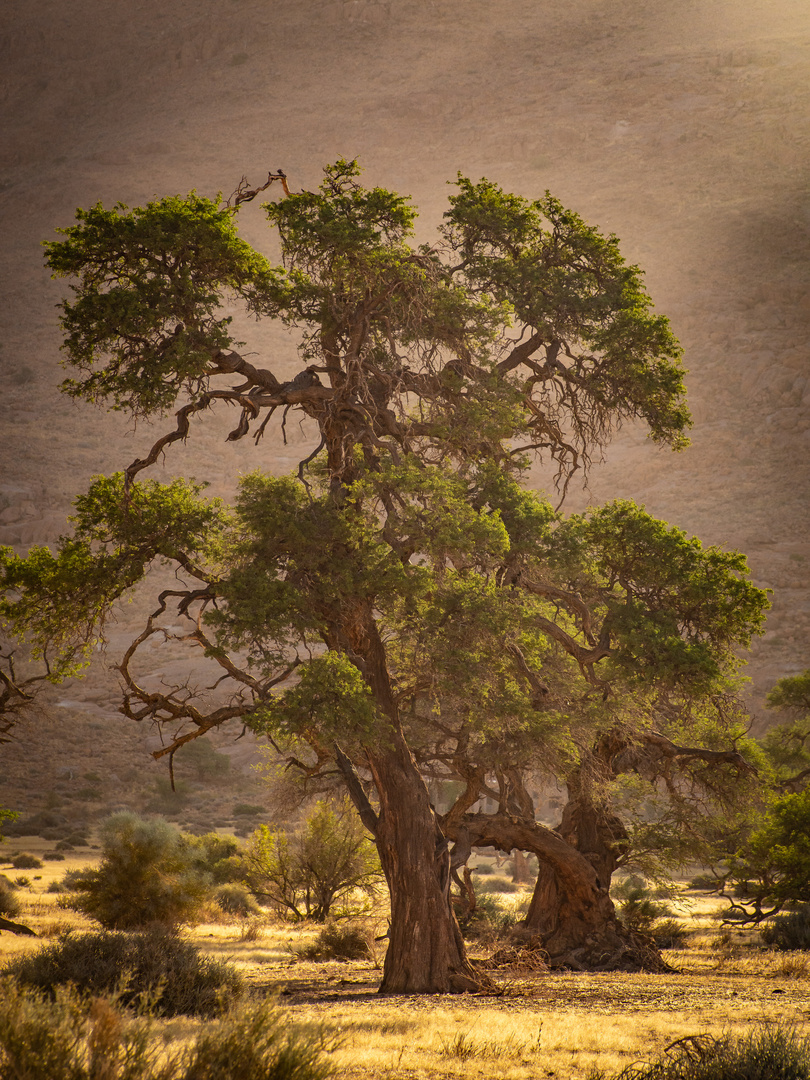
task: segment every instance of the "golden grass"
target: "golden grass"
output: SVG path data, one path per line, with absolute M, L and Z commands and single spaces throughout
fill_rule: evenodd
M 236 965 L 258 993 L 277 993 L 294 1021 L 326 1025 L 340 1034 L 340 1047 L 330 1053 L 337 1076 L 346 1080 L 448 1080 L 477 1078 L 582 1080 L 594 1066 L 612 1073 L 637 1060 L 649 1060 L 675 1040 L 691 1034 L 743 1030 L 760 1021 L 784 1021 L 806 1028 L 810 1012 L 810 956 L 763 949 L 755 932 L 724 929 L 717 920 L 725 904 L 719 898 L 682 893 L 677 912 L 691 930 L 686 948 L 665 954 L 680 974 L 659 976 L 614 974 L 582 975 L 499 972 L 503 993 L 499 996 L 380 997 L 376 992 L 382 952 L 375 961 L 318 963 L 302 959 L 299 951 L 316 936 L 319 927 L 284 923 L 272 918 L 210 920 L 187 931 L 191 939 L 206 953 Z M 0 962 L 37 947 L 68 929 L 91 928 L 92 922 L 57 906 L 58 894 L 47 893 L 48 884 L 70 868 L 92 863 L 95 853 L 85 852 L 25 873 L 32 883 L 18 893 L 23 908 L 18 919 L 36 929 L 39 939 L 0 934 Z M 164 1037 L 170 1041 L 192 1039 L 197 1021 L 180 1019 L 165 1024 Z M 26 838 L 14 846 L 39 855 L 35 838 Z M 13 878 L 17 873 L 4 867 L 0 857 L 0 871 Z

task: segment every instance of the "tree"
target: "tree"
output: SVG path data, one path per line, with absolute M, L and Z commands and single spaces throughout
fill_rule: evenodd
M 730 862 L 730 879 L 736 883 L 739 899 L 730 901 L 729 921 L 759 923 L 787 907 L 810 903 L 810 788 L 806 785 L 810 772 L 810 669 L 798 675 L 779 680 L 767 696 L 766 703 L 769 708 L 787 713 L 790 719 L 771 728 L 761 742 L 770 765 L 769 798 L 757 826 L 750 828 Z
M 250 838 L 245 856 L 250 886 L 255 895 L 269 901 L 279 910 L 297 919 L 308 918 L 321 922 L 329 918 L 335 904 L 358 889 L 370 895 L 375 892 L 382 876 L 379 862 L 359 819 L 346 805 L 335 808 L 320 799 L 305 820 L 302 828 L 292 835 L 272 831 L 268 826 L 261 826 Z
M 771 728 L 763 739 L 763 745 L 776 770 L 778 786 L 785 791 L 798 791 L 804 788 L 810 775 L 810 668 L 796 676 L 783 678 L 776 683 L 766 698 L 768 708 L 786 713 L 790 719 Z
M 308 775 L 339 771 L 376 844 L 391 897 L 391 927 L 382 991 L 439 992 L 481 987 L 483 977 L 469 964 L 450 902 L 451 869 L 471 839 L 536 851 L 564 883 L 578 931 L 613 941 L 618 928 L 607 888 L 583 853 L 530 818 L 522 780 L 502 751 L 523 746 L 554 769 L 600 731 L 621 687 L 640 690 L 648 712 L 665 689 L 710 695 L 728 675 L 731 647 L 745 645 L 762 616 L 763 596 L 746 581 L 743 559 L 711 551 L 696 559 L 676 616 L 667 610 L 681 570 L 668 579 L 654 542 L 646 554 L 646 585 L 626 584 L 620 549 L 611 554 L 612 520 L 622 518 L 621 506 L 565 525 L 548 503 L 519 485 L 533 455 L 552 463 L 562 492 L 625 420 L 639 419 L 655 442 L 682 449 L 688 424 L 679 348 L 664 318 L 654 313 L 637 268 L 624 263 L 615 238 L 603 236 L 549 195 L 533 202 L 460 176 L 435 245 L 411 245 L 415 210 L 399 194 L 360 186 L 356 162 L 338 161 L 317 190 L 290 193 L 284 174 L 271 174 L 261 190 L 241 185 L 226 205 L 195 194 L 161 199 L 139 209 L 91 207 L 46 250 L 52 271 L 73 281 L 74 298 L 63 305 L 68 394 L 143 418 L 177 408 L 176 425 L 121 474 L 97 479 L 76 504 L 74 531 L 53 555 L 45 549 L 3 558 L 4 617 L 47 661 L 52 679 L 75 673 L 102 632 L 109 607 L 162 559 L 177 571 L 120 663 L 126 717 L 176 725 L 164 753 L 170 757 L 206 731 L 237 718 L 268 738 Z M 250 474 L 229 511 L 186 479 L 163 484 L 140 477 L 174 442 L 190 437 L 190 420 L 223 402 L 241 410 L 229 439 L 262 438 L 272 418 L 301 413 L 314 427 L 313 445 L 294 478 Z M 175 636 L 178 615 L 189 623 L 184 639 L 202 650 L 218 673 L 218 698 L 183 687 L 152 689 L 141 672 L 139 649 L 157 635 Z M 302 370 L 288 381 L 247 360 L 232 337 L 226 303 L 280 323 L 298 336 Z M 488 823 L 471 814 L 481 788 L 467 782 L 460 803 L 440 821 L 431 805 L 424 775 L 432 754 L 453 759 L 461 777 L 497 766 L 503 781 L 502 814 Z M 238 210 L 278 180 L 285 197 L 264 207 L 279 244 L 280 264 L 273 264 L 237 237 Z M 465 831 L 451 857 L 448 840 L 460 818 Z M 507 809 L 522 809 L 509 836 Z

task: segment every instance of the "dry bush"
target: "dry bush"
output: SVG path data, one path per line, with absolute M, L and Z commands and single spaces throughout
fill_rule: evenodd
M 335 1045 L 321 1029 L 292 1025 L 279 1007 L 269 1001 L 242 1004 L 218 1022 L 202 1025 L 191 1045 L 168 1048 L 149 1017 L 127 1015 L 116 1001 L 97 997 L 88 1005 L 73 989 L 63 989 L 51 1000 L 24 990 L 7 979 L 0 989 L 5 1006 L 0 1012 L 0 1080 L 230 1080 L 325 1080 L 330 1071 L 324 1053 Z
M 81 993 L 99 995 L 118 993 L 123 1005 L 149 999 L 152 1007 L 162 1015 L 216 1015 L 243 993 L 243 982 L 237 971 L 229 965 L 201 955 L 193 945 L 163 928 L 156 927 L 141 933 L 107 932 L 103 931 L 65 935 L 58 942 L 18 958 L 7 965 L 1 974 L 13 977 L 21 986 L 51 995 L 56 987 L 73 984 Z

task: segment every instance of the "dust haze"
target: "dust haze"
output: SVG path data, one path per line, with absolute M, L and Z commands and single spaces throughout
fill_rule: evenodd
M 0 447 L 0 541 L 20 549 L 56 540 L 73 497 L 93 474 L 124 467 L 151 442 L 145 425 L 120 437 L 121 419 L 61 399 L 57 311 L 64 284 L 48 279 L 40 243 L 71 222 L 76 206 L 122 201 L 131 205 L 174 192 L 231 193 L 242 175 L 259 184 L 270 169 L 284 168 L 294 188 L 317 185 L 323 165 L 339 156 L 359 157 L 367 180 L 410 194 L 421 212 L 419 234 L 427 238 L 443 212 L 448 182 L 460 171 L 534 198 L 548 189 L 591 223 L 620 237 L 626 258 L 645 269 L 648 290 L 684 345 L 694 426 L 692 448 L 679 455 L 655 449 L 636 428 L 626 427 L 568 504 L 570 508 L 626 496 L 705 541 L 746 551 L 757 583 L 774 589 L 774 608 L 750 664 L 755 712 L 773 681 L 810 665 L 810 84 L 810 9 L 805 0 L 473 0 L 138 0 L 5 1 L 0 12 L 3 132 L 0 141 L 2 440 Z M 198 472 L 224 492 L 236 468 L 286 469 L 299 459 L 295 447 L 232 445 L 200 432 L 185 448 L 172 449 L 165 472 Z M 294 351 L 285 339 L 252 328 L 247 346 L 280 372 L 297 370 Z M 257 205 L 239 219 L 245 238 L 263 245 L 264 221 Z M 539 467 L 532 482 L 546 488 L 552 474 Z

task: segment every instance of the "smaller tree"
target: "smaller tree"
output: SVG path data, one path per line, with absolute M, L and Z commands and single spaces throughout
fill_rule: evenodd
M 301 829 L 291 835 L 272 831 L 268 826 L 259 827 L 249 840 L 246 856 L 249 884 L 256 896 L 297 920 L 308 918 L 321 922 L 329 917 L 336 903 L 347 899 L 356 889 L 373 896 L 382 880 L 382 871 L 374 847 L 347 801 L 334 805 L 320 799 L 315 805 Z
M 810 901 L 810 786 L 800 793 L 790 793 L 774 798 L 763 825 L 750 836 L 743 852 L 733 861 L 731 875 L 742 898 L 731 902 L 730 921 L 753 922 L 758 923 L 785 908 Z
M 95 919 L 105 928 L 122 930 L 152 924 L 177 925 L 190 920 L 210 893 L 212 879 L 200 866 L 197 854 L 179 829 L 160 819 L 144 819 L 128 811 L 110 816 L 101 826 L 102 860 L 98 868 L 67 874 L 65 881 L 70 894 L 60 902 Z
M 790 718 L 770 729 L 763 740 L 763 744 L 776 769 L 779 787 L 786 791 L 797 791 L 805 785 L 810 777 L 810 668 L 797 676 L 788 677 L 778 681 L 767 697 L 767 707 L 784 713 Z

